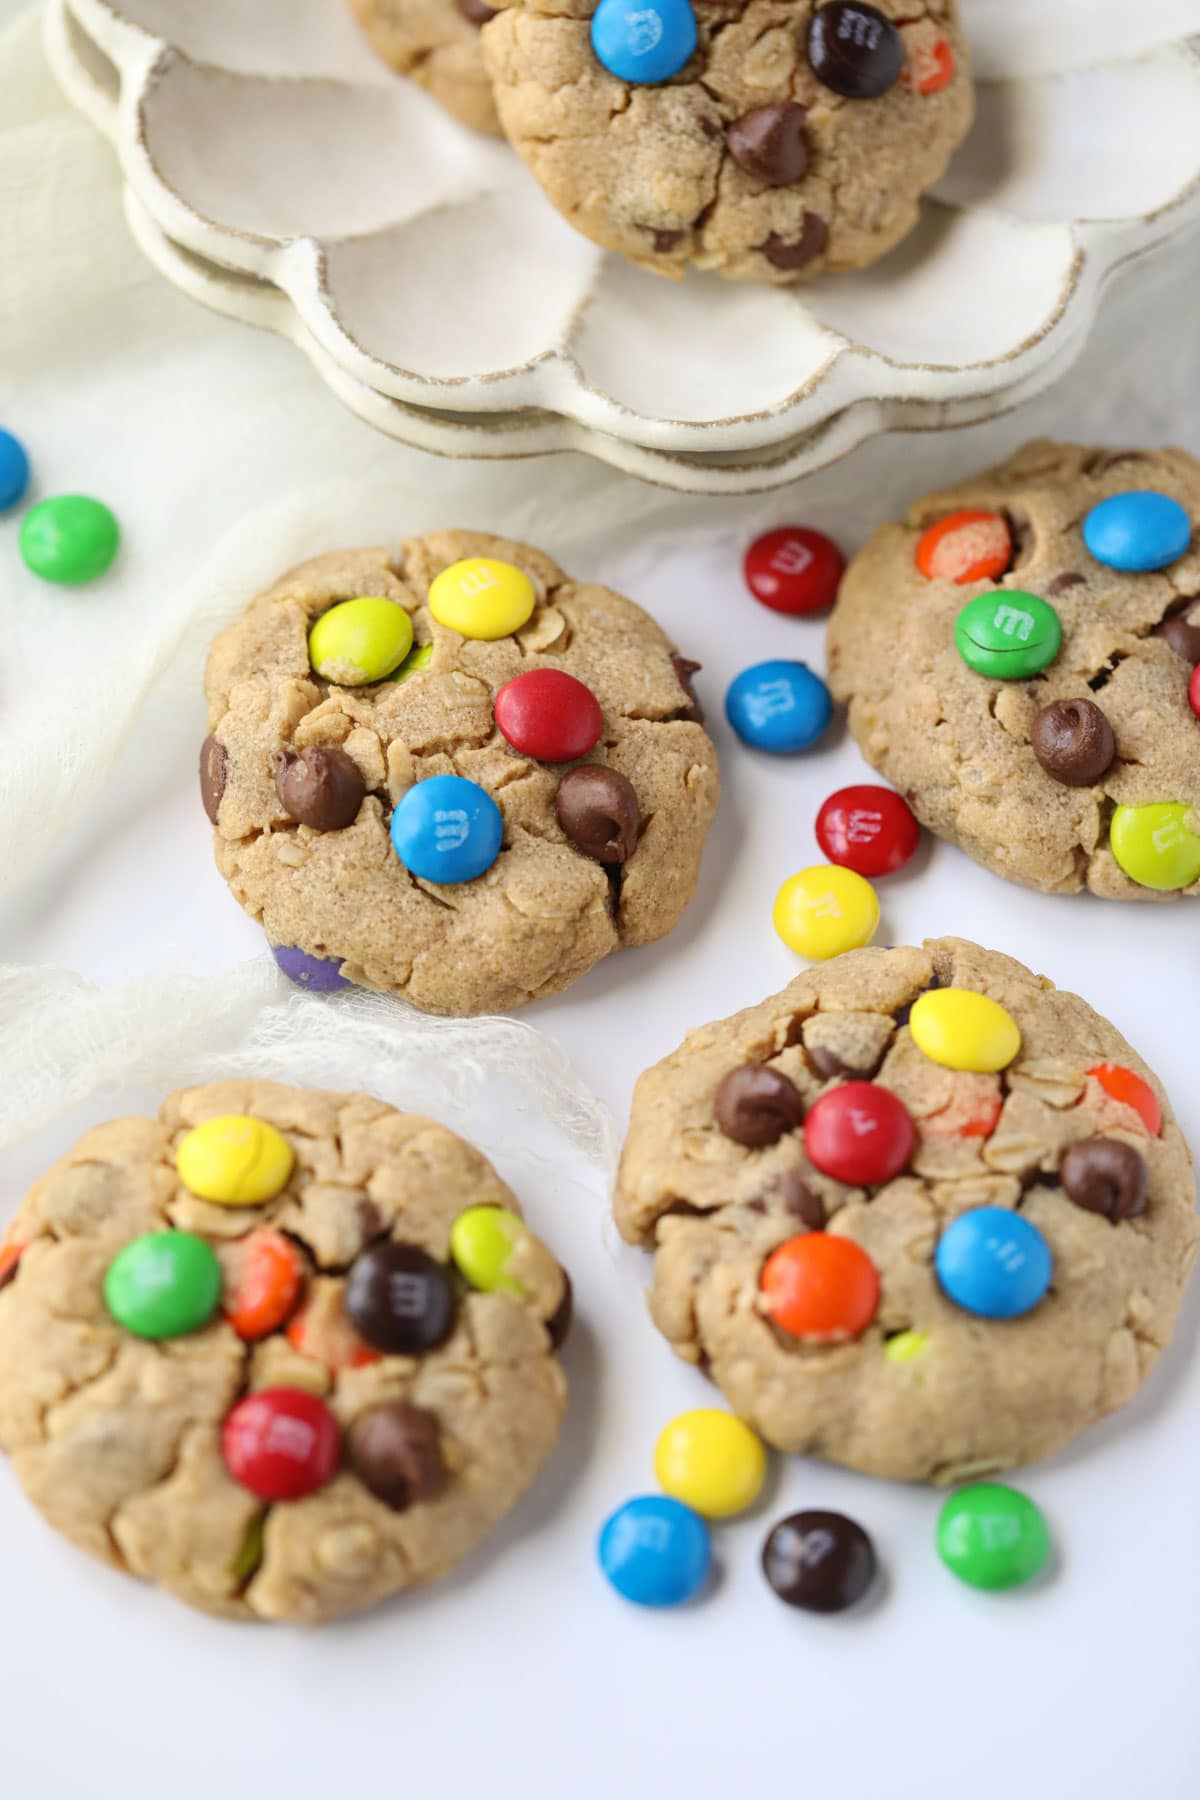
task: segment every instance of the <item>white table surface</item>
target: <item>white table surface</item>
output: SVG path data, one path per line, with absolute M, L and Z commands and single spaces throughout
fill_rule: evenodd
M 931 1548 L 938 1497 L 797 1460 L 779 1461 L 761 1507 L 715 1534 L 721 1579 L 702 1605 L 651 1616 L 618 1603 L 596 1572 L 592 1540 L 608 1509 L 651 1485 L 652 1443 L 668 1417 L 714 1392 L 663 1347 L 643 1314 L 644 1259 L 615 1242 L 599 1178 L 564 1152 L 565 1179 L 517 1154 L 505 1165 L 575 1274 L 582 1319 L 566 1357 L 576 1399 L 567 1435 L 542 1483 L 490 1546 L 439 1588 L 318 1634 L 213 1623 L 88 1561 L 46 1531 L 0 1468 L 5 1724 L 0 1791 L 14 1800 L 335 1794 L 494 1795 L 500 1800 L 768 1792 L 923 1800 L 1193 1795 L 1200 1561 L 1194 1551 L 1200 1448 L 1196 1290 L 1163 1365 L 1127 1412 L 1017 1480 L 1048 1511 L 1060 1554 L 1055 1575 L 1032 1591 L 994 1599 L 955 1585 Z M 1084 362 L 1055 394 L 986 428 L 875 445 L 796 492 L 760 502 L 670 502 L 657 529 L 598 546 L 583 569 L 642 600 L 705 668 L 698 685 L 712 715 L 726 789 L 695 903 L 669 941 L 611 959 L 565 995 L 527 1011 L 623 1122 L 635 1075 L 694 1026 L 778 989 L 798 965 L 770 929 L 770 900 L 780 879 L 816 857 L 810 822 L 826 792 L 866 773 L 844 732 L 807 758 L 769 762 L 734 744 L 720 716 L 722 691 L 736 669 L 769 653 L 822 659 L 820 626 L 781 620 L 754 605 L 739 584 L 738 553 L 752 530 L 793 517 L 829 528 L 852 548 L 889 503 L 999 456 L 1036 431 L 1145 443 L 1172 437 L 1200 453 L 1196 244 L 1179 248 L 1116 293 Z M 145 271 L 122 235 L 114 183 L 101 158 L 90 170 L 96 242 L 64 243 L 54 285 L 63 311 L 32 311 L 0 270 L 0 417 L 27 437 L 41 468 L 70 469 L 69 486 L 106 493 L 128 528 L 120 571 L 78 602 L 78 632 L 135 630 L 148 594 L 162 608 L 219 535 L 255 508 L 336 476 L 421 485 L 428 511 L 395 529 L 504 518 L 506 504 L 548 492 L 539 534 L 551 552 L 573 534 L 562 509 L 608 503 L 623 479 L 578 460 L 573 469 L 462 470 L 378 439 L 339 407 L 290 347 L 202 313 Z M 158 969 L 220 975 L 262 946 L 216 875 L 189 754 L 139 758 L 137 737 L 81 825 L 0 908 L 3 960 L 60 964 L 109 985 Z M 884 942 L 954 931 L 1018 955 L 1106 1010 L 1164 1077 L 1191 1142 L 1200 1145 L 1195 1042 L 1200 993 L 1195 910 L 1033 896 L 1000 883 L 945 846 L 926 846 L 910 871 L 882 886 Z M 768 1522 L 803 1504 L 846 1509 L 874 1534 L 887 1575 L 881 1601 L 861 1616 L 818 1622 L 779 1606 L 756 1567 Z M 0 1167 L 0 1224 L 30 1173 L 75 1136 L 75 1116 L 9 1154 Z M 16 527 L 0 520 L 0 610 L 17 660 L 22 622 L 4 603 Z M 5 189 L 0 165 L 0 240 L 29 197 Z M 104 242 L 105 280 L 89 295 L 85 272 Z M 45 671 L 47 732 L 55 730 L 53 670 Z

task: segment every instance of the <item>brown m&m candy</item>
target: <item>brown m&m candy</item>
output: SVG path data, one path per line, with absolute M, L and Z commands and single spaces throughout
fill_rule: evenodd
M 291 818 L 318 831 L 342 830 L 354 822 L 366 792 L 366 785 L 357 766 L 347 753 L 337 748 L 314 747 L 299 751 L 280 752 L 276 770 L 276 787 L 280 800 Z
M 1054 702 L 1041 710 L 1034 719 L 1031 731 L 1032 748 L 1040 765 L 1052 778 L 1067 786 L 1088 786 L 1099 780 L 1109 769 L 1116 755 L 1116 741 L 1110 722 L 1100 707 L 1090 700 L 1082 698 Z
M 1200 666 L 1200 623 L 1192 623 L 1186 610 L 1162 622 L 1153 634 L 1164 639 L 1181 659 L 1190 667 Z
M 747 173 L 770 186 L 785 186 L 801 181 L 810 163 L 804 128 L 806 116 L 804 107 L 794 102 L 784 102 L 753 109 L 735 120 L 726 130 L 726 143 L 732 157 Z
M 714 1102 L 714 1115 L 724 1135 L 749 1148 L 760 1148 L 776 1143 L 786 1132 L 796 1129 L 803 1120 L 803 1104 L 799 1092 L 787 1076 L 764 1065 L 744 1064 L 727 1074 L 718 1087 Z
M 640 828 L 640 809 L 634 788 L 627 778 L 618 771 L 599 764 L 583 764 L 564 775 L 557 790 L 556 813 L 559 824 L 569 841 L 586 855 L 603 863 L 622 864 L 635 848 Z
M 1147 1206 L 1148 1174 L 1145 1159 L 1134 1147 L 1116 1138 L 1094 1136 L 1071 1144 L 1061 1159 L 1059 1173 L 1063 1190 L 1071 1201 L 1085 1210 L 1101 1214 L 1114 1224 L 1142 1214 Z
M 434 1497 L 444 1483 L 445 1471 L 436 1419 L 428 1412 L 400 1400 L 371 1407 L 355 1419 L 347 1435 L 347 1451 L 355 1473 L 373 1495 L 394 1510 L 401 1511 L 418 1502 Z
M 809 29 L 808 58 L 814 73 L 825 86 L 849 99 L 873 99 L 885 94 L 899 79 L 905 60 L 904 44 L 896 27 L 878 8 L 852 0 L 835 0 L 817 9 Z
M 228 752 L 215 736 L 208 735 L 202 743 L 199 761 L 199 774 L 202 802 L 205 812 L 211 823 L 217 823 L 220 804 L 226 783 L 228 766 Z
M 344 1294 L 344 1310 L 364 1342 L 385 1353 L 415 1356 L 438 1347 L 449 1335 L 455 1323 L 455 1299 L 446 1271 L 422 1250 L 414 1246 L 385 1242 L 370 1246 L 356 1258 L 349 1271 Z
M 828 1614 L 845 1610 L 862 1599 L 874 1580 L 877 1564 L 870 1537 L 856 1522 L 839 1513 L 813 1509 L 790 1515 L 774 1526 L 765 1543 L 762 1554 L 762 1566 L 768 1582 L 779 1598 L 789 1605 L 813 1612 Z

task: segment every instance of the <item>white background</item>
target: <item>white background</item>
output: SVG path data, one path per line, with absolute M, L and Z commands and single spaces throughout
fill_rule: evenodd
M 510 1143 L 498 1159 L 575 1275 L 582 1321 L 566 1352 L 575 1400 L 566 1436 L 541 1485 L 483 1552 L 439 1588 L 318 1634 L 213 1623 L 84 1559 L 45 1529 L 0 1468 L 0 1658 L 5 1694 L 0 1792 L 17 1800 L 333 1794 L 708 1797 L 741 1790 L 922 1800 L 1193 1795 L 1200 1561 L 1195 1553 L 1200 1464 L 1200 1382 L 1194 1356 L 1200 1302 L 1193 1291 L 1174 1346 L 1139 1401 L 1059 1457 L 1018 1477 L 1049 1515 L 1060 1555 L 1053 1577 L 1030 1592 L 991 1598 L 954 1585 L 931 1548 L 938 1497 L 798 1461 L 779 1463 L 756 1513 L 716 1532 L 719 1581 L 700 1605 L 650 1616 L 618 1603 L 596 1572 L 592 1541 L 608 1509 L 649 1486 L 656 1431 L 683 1406 L 709 1403 L 713 1390 L 670 1356 L 643 1316 L 644 1259 L 615 1243 L 600 1176 L 563 1150 L 563 1176 Z M 582 459 L 489 471 L 438 464 L 378 438 L 344 412 L 288 346 L 203 314 L 144 270 L 125 238 L 107 153 L 64 118 L 55 170 L 88 198 L 69 235 L 38 239 L 56 193 L 0 182 L 0 418 L 29 442 L 42 487 L 101 493 L 124 521 L 126 546 L 110 578 L 70 595 L 48 594 L 19 572 L 14 521 L 0 522 L 0 768 L 6 760 L 6 718 L 40 707 L 48 762 L 75 726 L 57 702 L 50 618 L 67 661 L 95 656 L 94 709 L 121 708 L 104 675 L 113 640 L 151 636 L 219 538 L 259 509 L 277 505 L 283 563 L 295 492 L 312 489 L 307 529 L 338 545 L 347 523 L 330 481 L 358 483 L 377 532 L 462 523 L 502 528 L 515 516 L 576 574 L 601 578 L 643 602 L 705 668 L 698 684 L 713 719 L 726 790 L 695 903 L 669 941 L 618 957 L 525 1018 L 556 1040 L 622 1123 L 635 1075 L 694 1026 L 773 992 L 798 966 L 769 926 L 777 883 L 817 856 L 810 823 L 825 793 L 866 773 L 841 731 L 808 757 L 771 763 L 734 744 L 720 718 L 722 692 L 739 667 L 772 653 L 822 660 L 822 629 L 765 613 L 740 586 L 739 553 L 753 531 L 792 518 L 827 528 L 851 549 L 887 509 L 1044 431 L 1124 442 L 1180 441 L 1200 453 L 1197 245 L 1178 248 L 1116 293 L 1084 362 L 1055 394 L 985 429 L 877 444 L 791 495 L 742 502 L 661 502 Z M 192 680 L 184 704 L 134 732 L 115 774 L 37 873 L 0 907 L 3 960 L 59 963 L 112 986 L 151 970 L 221 973 L 261 951 L 261 938 L 216 877 L 193 770 L 203 713 Z M 926 845 L 908 872 L 881 886 L 883 942 L 956 931 L 1019 956 L 1106 1010 L 1164 1077 L 1192 1143 L 1198 1145 L 1196 909 L 1053 899 L 1010 889 L 946 847 Z M 879 1601 L 860 1616 L 822 1621 L 787 1612 L 765 1588 L 756 1559 L 769 1522 L 801 1504 L 844 1508 L 873 1532 L 887 1576 Z M 106 1108 L 94 1101 L 0 1162 L 0 1223 L 32 1173 Z M 596 526 L 626 512 L 628 534 Z

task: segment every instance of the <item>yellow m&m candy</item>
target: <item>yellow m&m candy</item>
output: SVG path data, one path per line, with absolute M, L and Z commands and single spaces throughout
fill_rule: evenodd
M 1122 870 L 1136 883 L 1155 891 L 1177 891 L 1200 879 L 1200 834 L 1187 823 L 1191 809 L 1186 803 L 1146 804 L 1139 807 L 1117 806 L 1110 826 L 1110 841 L 1114 856 Z
M 933 1061 L 950 1069 L 980 1073 L 997 1072 L 1007 1067 L 1018 1054 L 1021 1043 L 1020 1029 L 1005 1008 L 989 997 L 968 989 L 935 989 L 921 995 L 913 1005 L 909 1021 L 910 1034 L 920 1050 Z
M 230 1206 L 254 1206 L 275 1198 L 287 1184 L 294 1165 L 294 1153 L 288 1140 L 271 1125 L 247 1115 L 225 1115 L 208 1120 L 188 1133 L 180 1143 L 176 1157 L 177 1172 L 186 1187 L 199 1198 Z
M 746 1509 L 756 1500 L 766 1474 L 766 1453 L 761 1440 L 739 1418 L 718 1409 L 699 1409 L 679 1415 L 661 1433 L 655 1451 L 655 1474 L 664 1491 L 704 1517 L 728 1517 Z
M 435 578 L 429 589 L 428 601 L 434 620 L 468 639 L 495 640 L 514 633 L 529 620 L 536 602 L 536 592 L 528 576 L 514 565 L 491 558 L 471 558 L 454 563 Z
M 818 865 L 804 869 L 787 880 L 778 891 L 773 908 L 774 927 L 787 946 L 810 960 L 821 961 L 870 943 L 879 925 L 879 905 L 874 889 L 862 876 L 847 868 L 831 865 Z

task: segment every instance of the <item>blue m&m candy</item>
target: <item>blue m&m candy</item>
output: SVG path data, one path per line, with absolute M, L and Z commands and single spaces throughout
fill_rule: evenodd
M 782 659 L 760 663 L 741 672 L 730 685 L 726 697 L 726 714 L 731 727 L 744 742 L 773 754 L 787 754 L 808 748 L 824 734 L 832 718 L 832 702 L 828 686 L 802 662 Z
M 7 431 L 0 429 L 0 513 L 17 505 L 26 493 L 30 477 L 30 467 L 27 455 L 20 441 Z
M 667 81 L 686 65 L 697 45 L 696 19 L 689 0 L 648 0 L 642 5 L 636 0 L 601 0 L 592 18 L 591 43 L 598 59 L 610 73 L 629 83 L 651 84 Z
M 681 1604 L 693 1596 L 705 1581 L 710 1561 L 710 1536 L 704 1521 L 682 1502 L 661 1494 L 632 1499 L 611 1515 L 602 1528 L 598 1543 L 599 1566 L 613 1587 L 626 1599 L 645 1607 L 665 1607 Z
M 1193 535 L 1189 515 L 1179 501 L 1156 491 L 1131 491 L 1115 495 L 1094 506 L 1083 521 L 1083 537 L 1088 550 L 1098 562 L 1122 572 L 1145 572 L 1163 569 L 1185 555 Z
M 486 872 L 500 852 L 504 820 L 495 802 L 481 786 L 465 778 L 452 775 L 437 775 L 420 782 L 406 792 L 394 811 L 391 828 L 391 842 L 402 863 L 418 878 L 443 884 L 471 881 Z
M 963 1213 L 944 1230 L 937 1247 L 934 1267 L 945 1294 L 961 1308 L 980 1317 L 1003 1319 L 1018 1317 L 1036 1306 L 1049 1288 L 1053 1264 L 1051 1251 L 1039 1229 L 1019 1214 L 1004 1207 L 984 1206 Z

